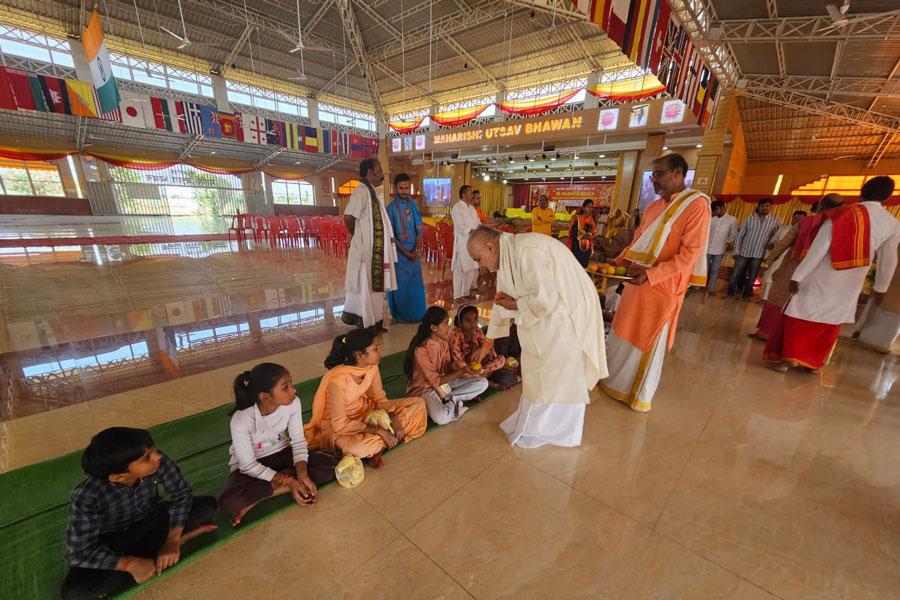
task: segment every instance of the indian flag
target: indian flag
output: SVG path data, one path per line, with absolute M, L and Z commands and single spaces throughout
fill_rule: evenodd
M 95 8 L 92 13 L 82 39 L 84 48 L 90 67 L 93 84 L 97 92 L 101 112 L 105 113 L 115 110 L 119 105 L 120 97 L 115 78 L 112 72 L 108 50 L 106 45 L 98 12 Z

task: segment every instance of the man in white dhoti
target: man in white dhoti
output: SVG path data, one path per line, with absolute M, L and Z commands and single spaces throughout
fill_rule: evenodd
M 451 265 L 452 267 L 454 300 L 462 298 L 472 298 L 471 289 L 478 277 L 478 266 L 466 250 L 470 232 L 477 228 L 481 224 L 475 209 L 472 205 L 473 193 L 470 185 L 462 185 L 459 190 L 460 200 L 452 207 L 451 214 L 454 230 L 454 247 Z
M 880 176 L 868 180 L 861 189 L 861 202 L 828 211 L 803 260 L 793 273 L 790 283 L 791 296 L 784 311 L 785 319 L 781 333 L 767 342 L 764 358 L 776 363 L 772 368 L 781 373 L 798 366 L 813 371 L 823 368 L 834 347 L 843 324 L 855 322 L 858 298 L 873 260 L 877 256 L 876 276 L 873 288 L 876 301 L 881 302 L 894 274 L 898 259 L 897 249 L 900 242 L 900 223 L 881 205 L 894 191 L 894 182 L 890 177 Z
M 468 253 L 480 266 L 497 272 L 497 294 L 491 315 L 486 344 L 476 355 L 476 361 L 489 351 L 495 339 L 507 336 L 511 322 L 515 322 L 521 347 L 522 393 L 518 409 L 500 425 L 511 444 L 531 448 L 549 444 L 561 446 L 577 446 L 581 444 L 585 407 L 589 400 L 589 392 L 607 373 L 602 316 L 597 292 L 591 280 L 569 249 L 558 241 L 541 233 L 505 234 L 481 225 L 468 238 Z
M 345 302 L 341 318 L 344 323 L 358 327 L 383 326 L 385 292 L 397 289 L 396 268 L 397 256 L 391 224 L 383 200 L 374 189 L 382 183 L 384 178 L 381 166 L 377 159 L 371 158 L 361 161 L 359 170 L 361 183 L 352 193 L 344 214 L 345 223 L 352 236 L 348 257 L 345 278 Z

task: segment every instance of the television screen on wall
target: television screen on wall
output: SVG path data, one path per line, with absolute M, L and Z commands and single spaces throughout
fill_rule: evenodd
M 436 207 L 449 207 L 451 202 L 452 184 L 451 178 L 425 178 L 423 181 L 423 189 L 422 189 L 424 205 Z
M 658 195 L 654 192 L 652 184 L 650 180 L 651 170 L 643 171 L 639 201 L 639 209 L 643 212 L 648 205 L 658 198 Z M 694 177 L 694 169 L 688 169 L 685 179 L 685 185 L 690 188 Z

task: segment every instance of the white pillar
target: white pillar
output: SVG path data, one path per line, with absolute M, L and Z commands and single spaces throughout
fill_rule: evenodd
M 584 109 L 588 109 L 597 108 L 599 105 L 599 99 L 591 93 L 586 92 L 584 104 Z M 600 72 L 591 72 L 587 78 L 587 87 L 589 88 L 599 84 Z
M 318 111 L 318 101 L 314 98 L 310 97 L 307 99 L 308 109 L 308 116 L 310 123 L 310 125 L 317 128 L 321 126 L 320 123 Z
M 230 102 L 228 100 L 225 77 L 213 73 L 212 78 L 214 98 L 217 108 L 221 112 L 231 112 Z
M 504 87 L 503 89 L 499 90 L 496 96 L 495 100 L 497 107 L 493 120 L 496 122 L 500 122 L 504 120 L 506 114 L 498 107 L 501 103 L 506 101 L 507 97 L 507 91 Z

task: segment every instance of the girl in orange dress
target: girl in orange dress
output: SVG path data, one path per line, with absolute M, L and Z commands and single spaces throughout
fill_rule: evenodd
M 336 450 L 362 458 L 374 457 L 373 466 L 380 464 L 380 452 L 420 437 L 426 429 L 428 415 L 422 397 L 410 397 L 389 401 L 383 388 L 378 366 L 381 356 L 377 328 L 355 329 L 335 339 L 330 353 L 324 364 L 329 370 L 322 379 L 313 401 L 312 416 L 304 431 L 309 447 L 332 452 Z M 390 417 L 391 429 L 366 423 L 366 416 L 379 409 L 384 410 Z
M 473 354 L 485 344 L 485 336 L 480 327 L 477 307 L 473 305 L 465 305 L 458 310 L 454 320 L 454 329 L 450 332 L 449 341 L 451 357 L 454 366 L 458 368 L 470 365 L 473 361 Z M 482 368 L 477 374 L 488 379 L 491 386 L 496 389 L 506 390 L 516 384 L 518 379 L 514 372 L 506 369 L 506 357 L 496 353 L 493 347 L 486 356 L 480 360 Z

